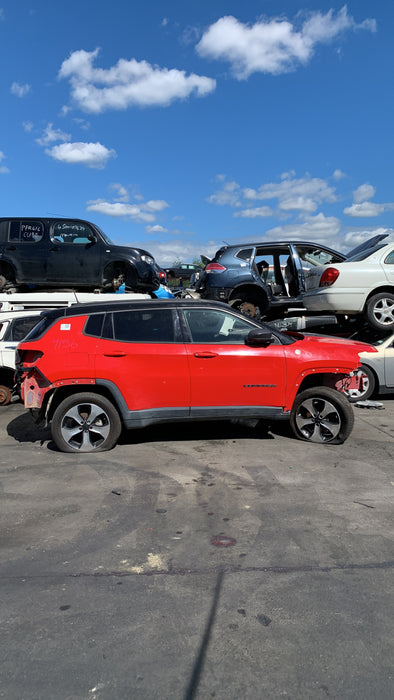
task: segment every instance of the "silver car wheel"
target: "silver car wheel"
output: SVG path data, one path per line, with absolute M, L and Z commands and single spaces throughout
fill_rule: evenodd
M 377 323 L 383 326 L 390 326 L 394 325 L 394 300 L 391 298 L 382 298 L 374 304 L 372 309 L 372 313 Z
M 330 442 L 338 436 L 342 426 L 342 418 L 337 408 L 329 401 L 323 398 L 318 397 L 316 398 L 308 398 L 301 402 L 297 409 L 295 417 L 295 422 L 298 429 L 304 438 L 312 442 L 319 443 Z
M 88 452 L 98 448 L 108 437 L 111 426 L 110 420 L 106 412 L 99 406 L 92 404 L 83 403 L 71 407 L 64 415 L 60 427 L 60 432 L 64 442 L 72 448 L 77 449 L 81 452 Z

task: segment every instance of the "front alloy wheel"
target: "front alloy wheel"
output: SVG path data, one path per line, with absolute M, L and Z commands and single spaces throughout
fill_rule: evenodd
M 106 398 L 97 394 L 79 393 L 68 397 L 61 402 L 54 412 L 51 424 L 52 437 L 58 448 L 64 452 L 99 452 L 112 449 L 118 440 L 121 430 L 121 423 L 119 415 L 113 404 Z
M 354 419 L 353 410 L 347 398 L 336 390 L 326 387 L 315 387 L 302 392 L 295 398 L 290 418 L 290 424 L 294 434 L 299 439 L 315 443 L 342 444 L 350 434 L 353 427 Z

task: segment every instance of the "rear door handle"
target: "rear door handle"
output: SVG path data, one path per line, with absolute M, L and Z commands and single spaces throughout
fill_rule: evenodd
M 194 353 L 194 355 L 196 358 L 203 359 L 207 359 L 214 358 L 218 356 L 217 353 L 210 352 L 206 351 L 207 352 Z
M 106 357 L 124 357 L 128 354 L 125 353 L 119 352 L 115 352 L 111 353 L 104 353 L 102 354 Z

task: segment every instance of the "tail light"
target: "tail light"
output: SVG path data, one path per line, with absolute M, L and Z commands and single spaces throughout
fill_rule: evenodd
M 214 262 L 211 262 L 206 266 L 205 271 L 209 273 L 212 272 L 221 272 L 226 270 L 226 267 Z
M 325 269 L 320 279 L 319 287 L 327 287 L 333 285 L 339 276 L 339 271 L 335 268 L 330 267 L 326 269 Z

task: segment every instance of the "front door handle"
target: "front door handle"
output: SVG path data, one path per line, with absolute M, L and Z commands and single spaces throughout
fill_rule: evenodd
M 15 246 L 9 246 L 5 249 L 8 251 L 14 251 L 16 250 Z
M 198 352 L 194 353 L 194 355 L 196 358 L 203 359 L 209 359 L 214 358 L 218 356 L 217 353 L 210 352 L 206 351 L 207 352 Z
M 102 354 L 106 357 L 125 357 L 126 355 L 126 353 L 118 352 L 115 352 L 111 353 L 104 353 Z

